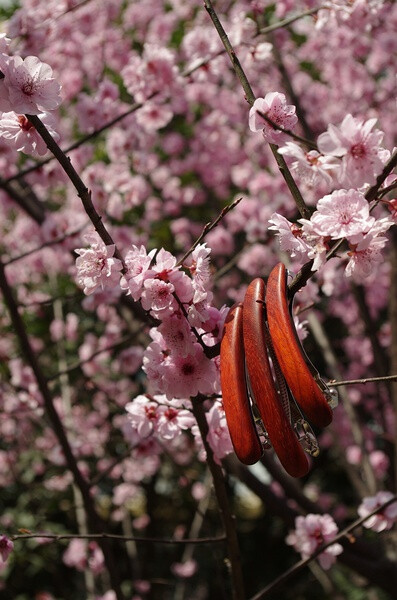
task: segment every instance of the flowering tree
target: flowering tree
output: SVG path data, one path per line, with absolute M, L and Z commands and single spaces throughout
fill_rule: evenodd
M 395 68 L 397 5 L 390 0 L 270 2 L 266 0 L 202 1 L 24 0 L 3 10 L 3 32 L 0 36 L 0 182 L 1 238 L 0 283 L 1 431 L 0 598 L 118 600 L 154 598 L 264 598 L 281 589 L 282 598 L 355 597 L 393 598 L 397 577 L 392 544 L 396 519 L 397 295 Z M 276 263 L 286 263 L 290 272 L 288 298 L 295 296 L 293 318 L 308 355 L 340 394 L 331 427 L 311 431 L 289 395 L 290 425 L 312 455 L 301 480 L 286 474 L 279 450 L 285 438 L 257 416 L 260 459 L 253 467 L 235 459 L 233 429 L 241 414 L 225 419 L 226 396 L 233 391 L 219 358 L 232 304 L 242 302 L 252 278 L 267 277 Z M 276 396 L 293 389 L 278 355 L 274 337 L 266 342 L 276 380 L 279 360 L 287 383 L 280 384 Z M 255 405 L 255 360 L 233 341 L 236 356 L 245 352 L 252 400 Z M 252 434 L 244 429 L 241 435 L 245 443 Z

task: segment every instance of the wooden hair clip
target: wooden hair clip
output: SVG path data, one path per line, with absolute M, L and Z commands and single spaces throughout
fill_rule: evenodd
M 294 327 L 287 300 L 286 273 L 284 265 L 280 263 L 271 271 L 265 295 L 265 282 L 259 278 L 252 281 L 247 289 L 243 304 L 236 304 L 230 309 L 225 325 L 220 351 L 221 373 L 221 383 L 225 413 L 233 445 L 237 456 L 244 464 L 252 464 L 260 458 L 263 449 L 271 444 L 285 470 L 293 477 L 302 477 L 308 472 L 309 464 L 305 452 L 316 457 L 319 452 L 317 441 L 306 417 L 314 424 L 321 427 L 328 425 L 332 419 L 331 405 L 335 405 L 335 398 L 306 357 L 301 347 Z
M 294 477 L 302 477 L 308 472 L 309 463 L 283 406 L 276 388 L 268 357 L 266 324 L 264 311 L 265 285 L 263 279 L 257 278 L 251 282 L 247 289 L 243 305 L 243 330 L 246 365 L 252 394 L 268 437 L 282 465 L 289 474 Z
M 284 265 L 280 263 L 273 268 L 268 278 L 266 295 L 267 321 L 274 351 L 283 374 L 295 400 L 309 421 L 318 427 L 326 427 L 332 420 L 332 408 L 336 404 L 335 394 L 326 385 L 305 355 L 298 338 L 292 318 L 287 299 L 287 273 Z
M 262 454 L 263 450 L 254 421 L 247 389 L 243 340 L 243 308 L 241 304 L 236 304 L 230 310 L 225 321 L 220 354 L 220 369 L 223 404 L 230 435 L 235 452 L 240 461 L 246 464 L 253 464 L 259 460 Z

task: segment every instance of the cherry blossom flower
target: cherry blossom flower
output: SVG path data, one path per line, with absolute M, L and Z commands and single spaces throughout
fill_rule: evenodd
M 3 562 L 5 563 L 13 549 L 14 545 L 14 543 L 5 535 L 0 535 L 0 555 Z
M 219 377 L 214 362 L 206 357 L 200 344 L 196 343 L 192 345 L 191 351 L 186 357 L 177 356 L 169 356 L 163 365 L 162 382 L 162 391 L 166 394 L 168 399 L 177 398 L 186 398 L 197 395 L 198 393 L 207 394 L 213 393 L 217 390 Z
M 196 421 L 192 413 L 188 410 L 176 407 L 171 405 L 167 406 L 161 405 L 158 410 L 159 417 L 156 426 L 157 433 L 160 439 L 172 440 L 181 435 L 183 430 L 189 429 L 194 425 Z M 161 402 L 161 397 L 157 397 Z M 166 401 L 165 397 L 162 401 Z
M 192 285 L 194 290 L 193 303 L 201 302 L 207 298 L 211 283 L 210 259 L 211 249 L 207 247 L 205 243 L 197 246 L 192 253 L 190 260 L 190 266 L 188 267 L 192 276 Z
M 169 317 L 163 320 L 157 331 L 162 334 L 165 344 L 169 349 L 173 355 L 178 355 L 185 358 L 192 350 L 192 346 L 195 342 L 195 339 L 191 331 L 186 318 L 179 313 L 175 313 Z
M 53 73 L 51 67 L 34 56 L 28 56 L 24 59 L 18 56 L 8 56 L 0 54 L 0 68 L 5 77 L 0 82 L 0 109 L 6 112 L 14 111 L 18 114 L 30 114 L 35 115 L 56 109 L 61 104 L 60 86 L 53 77 Z
M 19 115 L 13 112 L 4 112 L 0 118 L 0 136 L 19 151 L 36 156 L 42 156 L 46 154 L 48 150 L 46 145 L 43 139 L 37 132 L 35 128 L 25 115 Z M 50 113 L 42 113 L 38 115 L 50 134 L 54 139 L 58 140 L 59 136 L 54 129 L 55 120 Z
M 161 47 L 154 44 L 145 44 L 143 56 L 132 56 L 128 64 L 124 68 L 121 74 L 125 85 L 129 93 L 139 102 L 143 102 L 147 99 L 154 93 L 168 91 L 177 79 L 178 73 L 177 67 L 175 63 L 175 56 L 172 51 L 163 46 Z
M 284 94 L 277 92 L 270 92 L 263 98 L 257 98 L 250 110 L 249 117 L 249 126 L 251 131 L 256 132 L 262 130 L 264 138 L 270 143 L 279 145 L 283 142 L 288 140 L 288 135 L 276 129 L 259 114 L 263 112 L 272 122 L 286 130 L 292 130 L 299 121 L 295 113 L 295 106 L 286 104 L 286 98 Z
M 295 142 L 288 141 L 285 145 L 279 148 L 278 151 L 282 155 L 296 159 L 292 162 L 291 167 L 303 181 L 312 186 L 318 185 L 322 182 L 331 185 L 334 177 L 340 168 L 340 164 L 337 158 L 332 156 L 325 156 L 314 150 L 306 152 Z
M 364 527 L 379 532 L 391 529 L 397 520 L 397 500 L 385 508 L 366 520 L 363 524 Z M 372 497 L 365 497 L 357 510 L 360 517 L 365 517 L 382 505 L 393 498 L 393 494 L 388 491 L 381 491 Z
M 146 310 L 150 310 L 155 317 L 160 319 L 170 315 L 177 310 L 178 306 L 176 300 L 173 295 L 175 288 L 171 283 L 158 279 L 151 278 L 144 281 L 141 299 L 142 307 Z
M 146 277 L 152 276 L 150 266 L 156 252 L 156 248 L 148 253 L 143 245 L 139 248 L 132 244 L 132 249 L 129 250 L 125 258 L 125 263 L 127 267 L 127 273 L 121 277 L 120 284 L 121 288 L 131 294 L 134 300 L 139 300 L 141 293 L 143 284 Z
M 301 227 L 289 221 L 283 216 L 277 213 L 273 213 L 271 217 L 268 221 L 270 225 L 269 230 L 272 230 L 276 231 L 279 238 L 281 250 L 290 253 L 291 257 L 297 257 L 298 260 L 303 262 L 307 257 L 312 248 L 305 240 L 303 236 L 303 231 Z
M 128 414 L 129 420 L 133 428 L 136 432 L 141 440 L 150 436 L 154 432 L 155 424 L 158 418 L 158 403 L 151 401 L 144 394 L 136 397 L 133 401 L 127 404 L 125 408 Z
M 331 237 L 333 239 L 352 236 L 364 231 L 368 231 L 375 221 L 374 217 L 370 217 L 368 202 L 363 194 L 354 189 L 346 190 L 335 190 L 332 194 L 325 196 L 318 201 L 316 210 L 311 217 L 310 221 L 314 231 L 319 235 Z
M 318 136 L 318 148 L 324 154 L 342 158 L 342 168 L 340 178 L 341 182 L 348 182 L 350 186 L 360 187 L 366 184 L 373 184 L 377 176 L 381 171 L 390 154 L 380 147 L 384 134 L 381 130 L 372 131 L 377 119 L 370 119 L 365 122 L 347 114 L 338 128 L 330 123 L 326 132 Z
M 193 558 L 182 563 L 178 563 L 176 562 L 171 565 L 171 569 L 173 573 L 179 577 L 184 578 L 189 578 L 193 576 L 196 572 L 198 567 L 197 563 Z
M 89 295 L 99 288 L 103 289 L 109 287 L 117 286 L 119 282 L 119 272 L 122 268 L 122 264 L 120 260 L 113 257 L 115 250 L 115 244 L 106 246 L 96 233 L 89 233 L 84 236 L 85 241 L 90 242 L 90 248 L 84 248 L 76 249 L 75 252 L 80 255 L 76 260 L 77 276 L 78 284 L 82 286 L 85 294 Z
M 207 437 L 208 442 L 214 454 L 214 459 L 219 463 L 226 456 L 234 451 L 229 432 L 223 407 L 220 401 L 216 401 L 206 415 L 209 429 Z
M 373 271 L 376 265 L 383 261 L 382 250 L 387 243 L 387 238 L 383 236 L 378 236 L 375 232 L 371 232 L 355 236 L 355 242 L 351 241 L 349 245 L 350 249 L 348 253 L 349 261 L 346 267 L 345 273 L 348 277 L 352 276 L 357 281 L 369 276 Z
M 147 132 L 152 132 L 160 129 L 166 126 L 171 120 L 173 116 L 173 113 L 169 106 L 161 105 L 157 103 L 147 101 L 137 114 L 136 119 L 137 123 Z
M 319 547 L 333 539 L 338 532 L 338 528 L 332 517 L 327 514 L 322 515 L 318 514 L 309 514 L 305 516 L 298 516 L 295 520 L 295 530 L 289 533 L 286 539 L 287 544 L 293 546 L 296 551 L 300 553 L 303 559 L 310 557 Z M 336 560 L 336 556 L 342 553 L 343 548 L 338 542 L 330 546 L 317 557 L 322 568 L 327 570 L 333 565 Z

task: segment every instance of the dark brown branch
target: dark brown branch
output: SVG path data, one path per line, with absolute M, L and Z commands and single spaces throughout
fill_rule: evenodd
M 25 115 L 35 128 L 46 144 L 48 149 L 52 152 L 67 175 L 75 188 L 83 204 L 84 208 L 94 227 L 98 234 L 106 245 L 113 245 L 114 241 L 107 230 L 102 221 L 102 217 L 98 214 L 92 202 L 91 193 L 85 185 L 74 168 L 70 160 L 64 153 L 39 118 L 35 115 Z M 123 262 L 123 260 L 116 247 L 115 256 Z
M 74 478 L 75 483 L 81 493 L 90 528 L 96 532 L 104 529 L 102 521 L 96 512 L 93 498 L 90 493 L 90 488 L 88 483 L 81 473 L 65 432 L 62 422 L 56 409 L 46 380 L 31 344 L 11 289 L 8 282 L 3 264 L 0 261 L 0 287 L 9 312 L 15 333 L 19 341 L 22 353 L 25 357 L 27 364 L 31 367 L 36 379 L 43 401 L 45 411 L 64 454 L 66 463 Z M 114 562 L 114 557 L 108 541 L 103 540 L 101 545 L 113 587 L 119 600 L 125 600 L 121 590 L 116 566 Z
M 174 539 L 168 539 L 152 537 L 132 536 L 127 536 L 103 533 L 93 534 L 59 534 L 37 533 L 31 533 L 29 534 L 19 534 L 11 536 L 11 540 L 30 539 L 34 539 L 38 538 L 47 539 L 55 541 L 75 539 L 110 539 L 124 542 L 133 541 L 143 543 L 173 545 L 194 544 L 208 544 L 224 542 L 226 539 L 226 535 L 202 538 Z
M 41 224 L 45 221 L 45 210 L 41 203 L 34 197 L 29 194 L 22 194 L 9 185 L 8 180 L 7 181 L 0 178 L 0 187 L 31 217 L 38 223 Z
M 235 517 L 231 513 L 229 501 L 226 490 L 224 477 L 221 466 L 216 463 L 214 459 L 212 450 L 207 439 L 209 429 L 203 405 L 203 401 L 199 398 L 192 399 L 193 409 L 193 413 L 196 419 L 207 456 L 207 463 L 212 475 L 215 492 L 220 510 L 226 535 L 226 540 L 228 555 L 230 562 L 233 596 L 233 600 L 244 600 L 245 596 L 242 572 L 241 567 L 241 560 L 236 529 Z
M 234 70 L 244 90 L 246 99 L 251 107 L 254 104 L 255 96 L 237 56 L 210 0 L 204 0 L 204 5 L 214 25 L 223 44 L 231 62 Z M 271 150 L 280 171 L 294 199 L 301 216 L 305 218 L 310 218 L 311 211 L 307 207 L 301 194 L 283 156 L 278 153 L 278 147 L 274 144 L 269 144 Z
M 377 176 L 376 182 L 373 186 L 369 188 L 365 195 L 366 199 L 370 202 L 376 198 L 379 189 L 385 180 L 397 165 L 397 150 L 391 157 L 383 169 L 381 173 Z

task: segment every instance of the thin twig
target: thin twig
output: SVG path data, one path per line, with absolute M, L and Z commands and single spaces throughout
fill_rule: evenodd
M 47 381 L 52 381 L 64 375 L 72 372 L 77 369 L 81 368 L 81 366 L 92 361 L 96 357 L 103 353 L 109 352 L 113 350 L 118 348 L 127 342 L 132 340 L 135 338 L 135 334 L 131 334 L 126 336 L 117 342 L 113 344 L 103 348 L 99 349 L 91 354 L 88 358 L 77 362 L 59 371 L 53 375 L 47 377 Z
M 13 263 L 42 250 L 43 248 L 52 246 L 62 242 L 79 233 L 86 227 L 87 227 L 87 223 L 77 229 L 69 233 L 67 233 L 59 237 L 42 243 L 40 246 L 27 251 L 17 256 L 11 258 L 3 262 L 3 266 L 7 266 Z
M 176 266 L 181 266 L 190 255 L 201 242 L 208 233 L 215 228 L 228 212 L 235 208 L 240 202 L 243 199 L 240 197 L 228 205 L 224 207 L 216 219 L 212 222 L 207 223 L 204 227 L 200 235 L 191 247 L 185 254 L 178 262 Z
M 314 150 L 318 151 L 318 148 L 316 144 L 310 140 L 296 134 L 291 130 L 285 128 L 279 125 L 271 119 L 264 112 L 257 110 L 256 112 L 270 125 L 275 129 L 287 135 L 293 139 L 301 143 Z
M 374 377 L 362 379 L 349 380 L 341 381 L 330 380 L 328 383 L 329 386 L 334 387 L 346 385 L 363 384 L 375 382 L 392 381 L 397 381 L 397 375 L 389 375 L 391 376 Z
M 182 544 L 208 544 L 224 542 L 227 539 L 225 535 L 211 537 L 201 538 L 175 539 L 168 539 L 152 537 L 132 536 L 127 536 L 103 533 L 91 534 L 61 534 L 35 533 L 30 533 L 28 534 L 19 534 L 11 536 L 12 540 L 39 538 L 40 539 L 48 539 L 56 541 L 74 539 L 112 539 L 126 542 L 131 541 L 146 543 L 157 544 L 175 545 Z
M 312 561 L 316 558 L 329 547 L 345 538 L 350 542 L 351 538 L 348 534 L 355 529 L 360 526 L 373 516 L 382 511 L 390 505 L 397 501 L 397 497 L 396 495 L 382 504 L 369 514 L 364 517 L 359 518 L 340 532 L 331 540 L 317 548 L 317 550 L 306 559 L 302 559 L 267 586 L 249 600 L 260 600 L 274 591 L 279 588 Z
M 267 34 L 272 32 L 278 29 L 286 27 L 291 24 L 305 17 L 313 14 L 324 8 L 323 6 L 319 6 L 308 10 L 303 12 L 299 14 L 285 19 L 268 26 L 260 29 L 258 33 L 263 34 Z
M 213 23 L 224 46 L 231 62 L 234 70 L 243 88 L 247 100 L 250 106 L 254 105 L 255 96 L 245 73 L 235 52 L 212 4 L 211 0 L 204 0 L 204 5 Z M 275 159 L 279 169 L 284 178 L 287 185 L 290 190 L 299 211 L 303 218 L 310 218 L 311 212 L 304 200 L 289 169 L 283 156 L 278 153 L 278 147 L 274 144 L 269 144 L 271 150 Z

